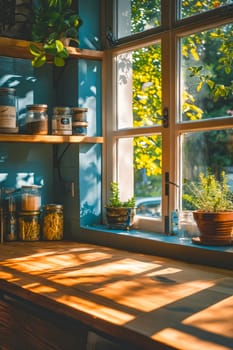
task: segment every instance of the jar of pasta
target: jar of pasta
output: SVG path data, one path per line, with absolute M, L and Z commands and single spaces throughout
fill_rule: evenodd
M 63 216 L 63 206 L 58 204 L 48 204 L 43 207 L 42 220 L 42 239 L 45 240 L 59 240 L 63 239 L 63 227 L 64 223 Z
M 22 241 L 38 241 L 40 238 L 40 211 L 27 211 L 25 212 L 19 212 L 18 217 L 18 232 L 19 240 Z

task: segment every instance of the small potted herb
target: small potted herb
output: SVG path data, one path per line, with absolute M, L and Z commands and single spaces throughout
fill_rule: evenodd
M 219 180 L 214 176 L 208 168 L 207 174 L 201 173 L 199 175 L 199 183 L 193 182 L 186 184 L 186 192 L 183 196 L 183 199 L 190 203 L 195 210 L 193 212 L 194 220 L 196 221 L 200 234 L 200 238 L 193 238 L 194 242 L 210 245 L 228 245 L 232 244 L 233 224 L 233 195 L 227 183 L 225 172 L 222 172 Z
M 134 195 L 126 201 L 121 201 L 120 198 L 119 184 L 116 182 L 111 182 L 110 186 L 110 190 L 111 196 L 110 194 L 109 200 L 106 206 L 106 215 L 107 223 L 110 228 L 129 229 L 133 226 L 134 221 L 134 217 L 136 213 L 136 201 Z
M 44 65 L 48 58 L 52 56 L 54 65 L 60 67 L 64 66 L 66 59 L 70 56 L 66 47 L 69 46 L 70 40 L 78 44 L 78 29 L 81 24 L 81 20 L 79 16 L 72 8 L 72 0 L 38 0 L 33 7 L 32 41 L 29 48 L 33 57 L 32 64 L 35 67 L 40 67 Z

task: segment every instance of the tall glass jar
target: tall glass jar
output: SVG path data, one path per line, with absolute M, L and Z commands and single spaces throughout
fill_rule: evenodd
M 63 206 L 58 204 L 48 204 L 43 207 L 42 218 L 42 239 L 45 240 L 61 240 L 63 237 L 63 228 L 64 224 L 63 211 Z
M 0 130 L 3 134 L 4 132 L 9 133 L 17 133 L 18 131 L 17 123 L 16 106 L 16 90 L 13 88 L 0 88 Z
M 41 186 L 34 185 L 30 185 L 26 186 L 27 185 L 23 186 L 22 187 L 20 191 L 20 210 L 23 211 L 39 211 L 41 208 Z
M 38 134 L 42 135 L 44 134 L 48 134 L 48 124 L 47 105 L 45 104 L 34 104 L 32 105 L 27 105 L 27 109 L 25 125 L 25 130 L 27 134 Z
M 28 211 L 24 212 L 19 212 L 18 217 L 18 232 L 19 240 L 22 241 L 36 241 L 40 240 L 40 212 L 38 211 Z

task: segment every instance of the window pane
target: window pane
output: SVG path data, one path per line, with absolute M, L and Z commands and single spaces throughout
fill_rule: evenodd
M 232 39 L 233 33 L 233 25 L 229 24 L 215 29 L 196 33 L 182 38 L 181 41 L 181 73 L 180 84 L 181 92 L 180 115 L 182 115 L 182 121 L 196 121 L 194 120 L 222 117 L 233 115 L 232 109 L 233 105 L 233 78 L 232 61 L 233 43 Z
M 120 38 L 128 36 L 132 34 L 138 33 L 155 27 L 160 26 L 161 0 L 149 0 L 145 1 L 137 0 L 118 0 L 117 3 L 117 37 Z
M 233 129 L 227 129 L 225 130 L 214 130 L 206 132 L 199 132 L 195 133 L 191 132 L 185 133 L 182 137 L 182 182 L 184 185 L 183 189 L 185 193 L 185 182 L 198 181 L 200 172 L 206 173 L 208 167 L 214 175 L 218 178 L 222 171 L 225 171 L 229 181 L 229 185 L 231 185 L 233 190 Z M 183 202 L 184 209 L 191 209 L 190 204 Z
M 132 196 L 132 190 L 134 192 L 138 209 L 137 210 L 138 215 L 150 217 L 157 217 L 161 216 L 162 173 L 162 151 L 161 147 L 162 140 L 161 135 L 151 135 L 149 136 L 140 136 L 132 138 L 123 138 L 118 140 L 118 155 L 120 159 L 118 167 L 118 175 L 120 184 L 124 198 L 121 199 L 125 200 Z
M 161 124 L 162 111 L 161 110 L 161 44 L 156 44 L 133 51 L 122 54 L 117 57 L 118 104 L 118 129 L 135 127 L 150 126 L 157 124 Z
M 217 0 L 219 1 L 209 0 L 202 1 L 194 0 L 182 0 L 178 3 L 180 3 L 180 15 L 179 13 L 180 18 L 186 18 L 191 16 L 200 14 L 204 12 L 208 11 L 230 4 L 232 4 L 233 2 L 232 0 Z

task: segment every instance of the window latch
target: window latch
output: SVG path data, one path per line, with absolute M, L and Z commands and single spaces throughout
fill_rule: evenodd
M 164 107 L 163 112 L 163 119 L 162 117 L 163 122 L 163 126 L 164 128 L 168 128 L 169 124 L 169 118 L 168 107 Z

